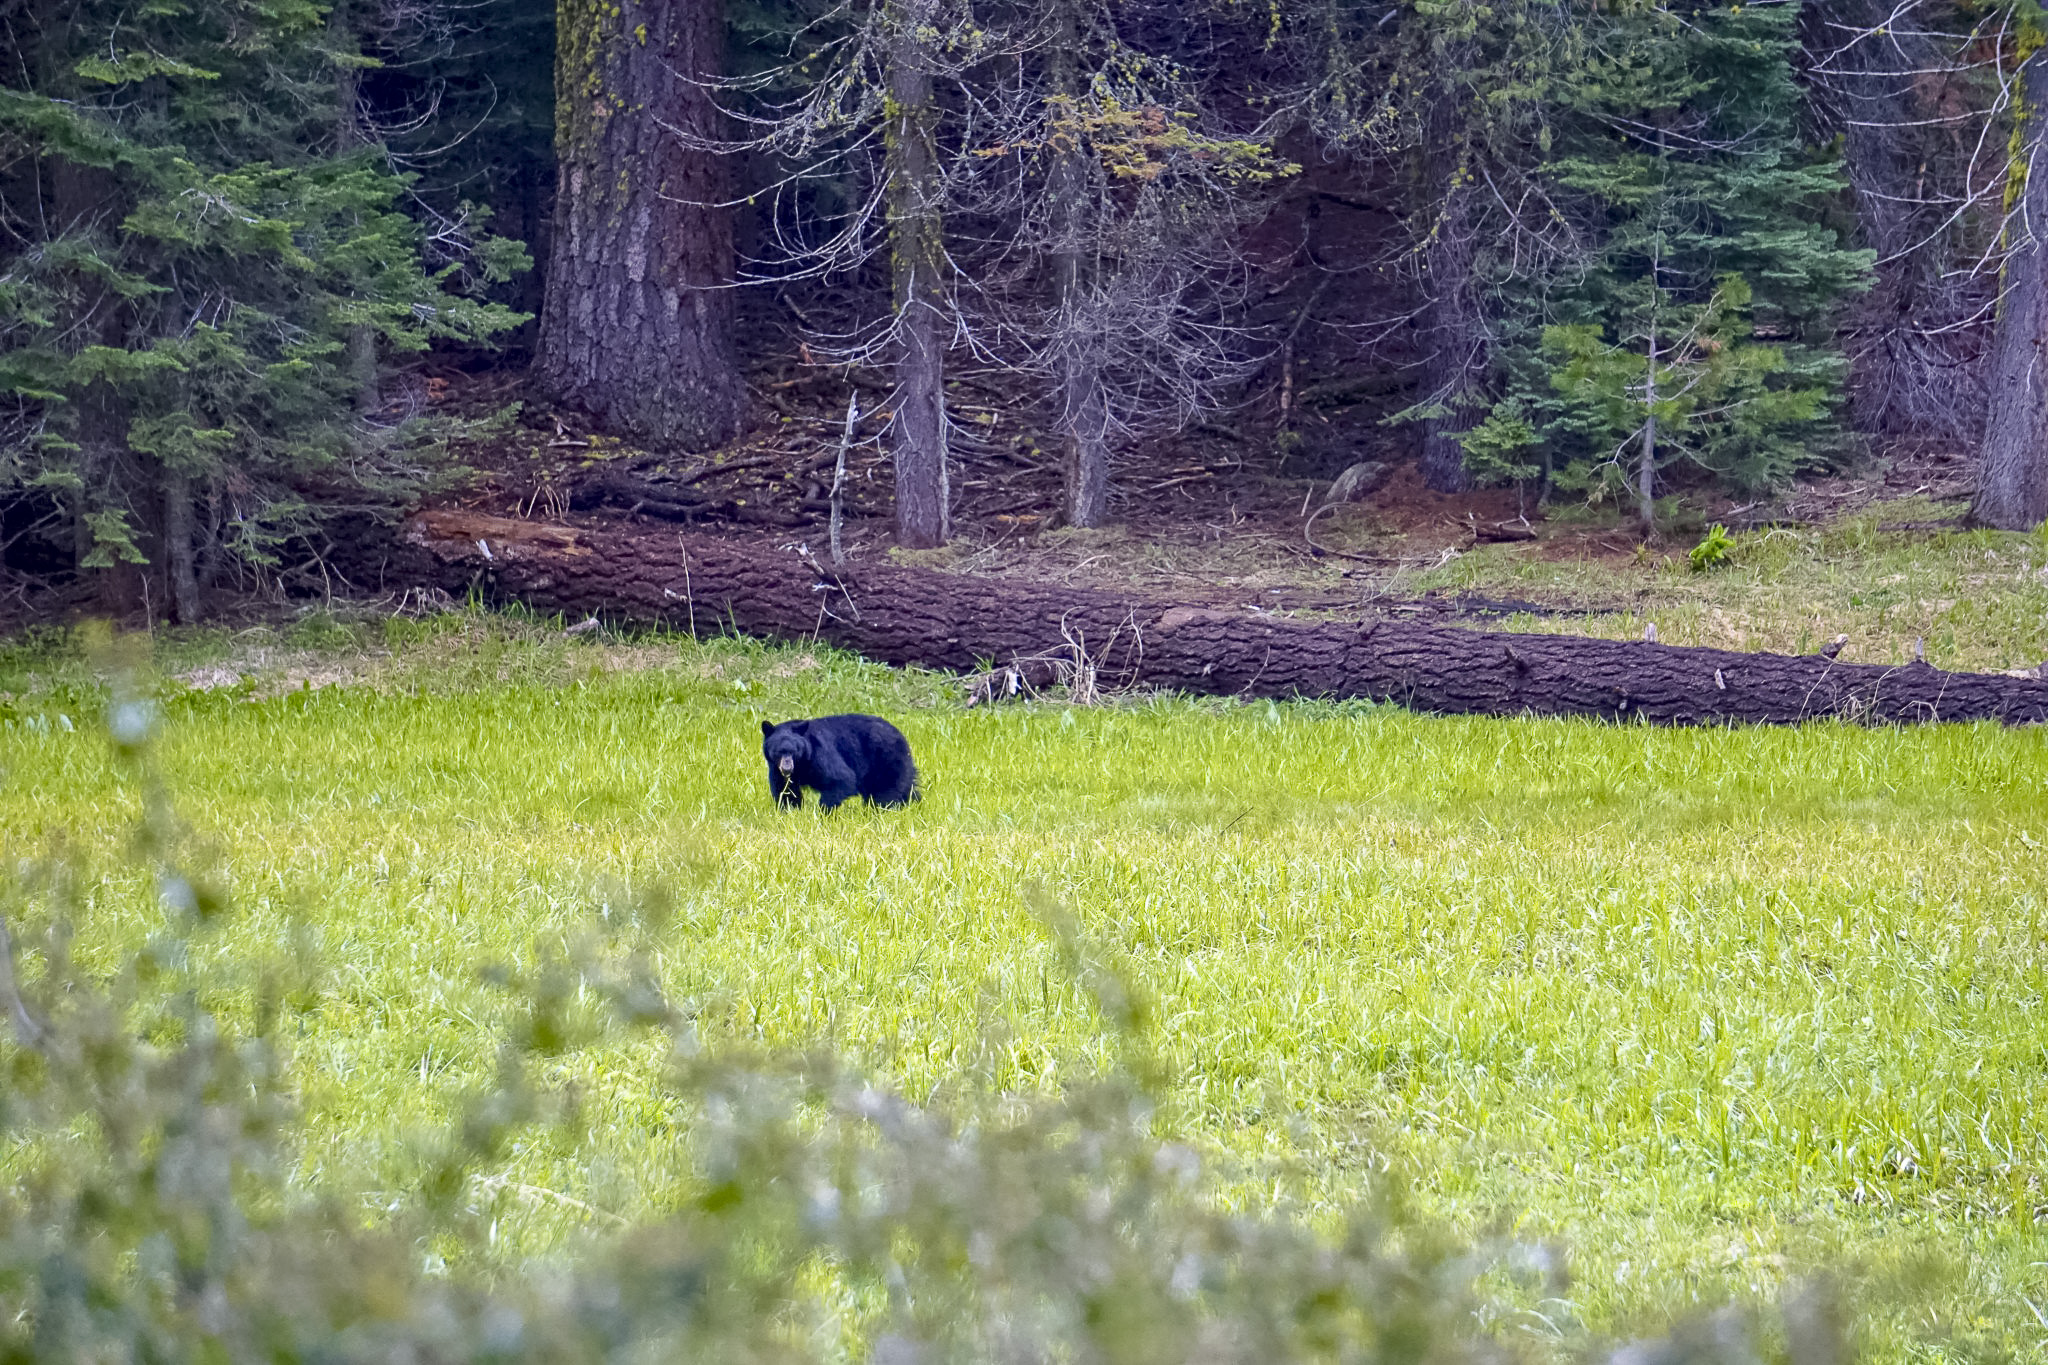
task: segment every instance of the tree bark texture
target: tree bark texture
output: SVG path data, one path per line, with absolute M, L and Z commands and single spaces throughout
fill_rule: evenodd
M 1655 503 L 1657 460 L 1657 386 L 1658 340 L 1656 328 L 1656 312 L 1653 305 L 1650 318 L 1645 386 L 1645 411 L 1638 466 L 1638 509 L 1643 535 L 1646 541 L 1656 539 Z M 1657 288 L 1656 257 L 1652 256 L 1652 285 L 1653 297 Z
M 1109 417 L 1099 358 L 1099 339 L 1087 318 L 1087 171 L 1081 146 L 1072 139 L 1057 155 L 1048 189 L 1054 201 L 1057 243 L 1052 262 L 1059 313 L 1061 367 L 1058 398 L 1065 441 L 1063 468 L 1064 511 L 1069 526 L 1095 528 L 1107 521 L 1109 482 Z M 1070 112 L 1079 94 L 1077 59 L 1081 43 L 1080 16 L 1074 3 L 1062 3 L 1057 16 L 1058 27 L 1047 58 L 1054 94 L 1067 102 Z
M 1012 667 L 1034 685 L 1045 685 L 1061 666 L 1092 665 L 1101 686 L 1144 686 L 1253 697 L 1372 698 L 1442 713 L 1579 715 L 1664 723 L 1791 723 L 1831 716 L 1865 722 L 2048 721 L 2048 681 L 2004 675 L 1948 673 L 1919 663 L 1898 667 L 1844 663 L 1826 657 L 1755 654 L 1563 636 L 1492 632 L 1407 622 L 1309 623 L 1107 592 L 866 564 L 835 574 L 808 554 L 755 541 L 686 533 L 642 534 L 432 511 L 410 521 L 379 588 L 433 586 L 545 610 L 710 633 L 730 631 L 789 640 L 818 638 L 888 663 L 964 671 Z
M 744 398 L 734 352 L 733 232 L 722 157 L 685 141 L 715 137 L 719 118 L 707 91 L 693 81 L 715 74 L 724 34 L 720 0 L 558 0 L 557 81 L 558 195 L 536 359 L 544 381 L 562 401 L 591 413 L 611 432 L 658 446 L 706 449 L 730 439 L 738 430 Z
M 1968 74 L 1945 70 L 1951 60 L 1936 26 L 1897 23 L 1893 0 L 1823 0 L 1800 11 L 1807 51 L 1827 54 L 1825 71 L 1808 84 L 1808 108 L 1823 133 L 1842 136 L 1844 166 L 1855 202 L 1856 243 L 1878 253 L 1871 288 L 1851 309 L 1844 347 L 1850 362 L 1850 410 L 1857 428 L 1871 435 L 1976 446 L 1984 408 L 1980 354 L 1983 329 L 1971 324 L 1986 301 L 1973 264 L 1976 252 L 1954 207 L 1969 194 L 1971 155 L 1949 110 Z
M 1067 407 L 1064 473 L 1067 524 L 1077 527 L 1099 527 L 1107 521 L 1109 478 L 1108 412 L 1098 371 L 1083 358 L 1070 358 L 1063 384 L 1063 401 Z
M 2029 530 L 2048 519 L 2048 353 L 2048 193 L 2048 58 L 2048 49 L 2041 49 L 2028 60 L 2023 80 L 2024 181 L 2008 232 L 2012 238 L 2001 278 L 2001 301 L 1989 360 L 1987 412 L 1978 488 L 1970 516 L 1979 524 L 2007 530 Z
M 178 624 L 196 624 L 202 619 L 203 613 L 195 550 L 195 525 L 193 493 L 189 477 L 181 471 L 166 469 L 163 474 L 163 550 L 172 618 Z
M 899 542 L 910 549 L 943 546 L 950 535 L 950 499 L 944 395 L 946 310 L 943 306 L 943 208 L 938 178 L 933 81 L 918 37 L 930 6 L 927 0 L 897 0 L 889 6 L 893 32 L 891 94 L 894 105 L 887 134 L 889 232 L 895 309 L 896 390 L 891 424 Z

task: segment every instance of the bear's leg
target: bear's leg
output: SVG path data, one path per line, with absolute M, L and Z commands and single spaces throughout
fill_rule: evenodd
M 819 799 L 821 808 L 826 811 L 831 811 L 858 794 L 857 788 L 850 781 L 843 784 L 837 784 L 819 789 Z
M 867 799 L 876 804 L 887 807 L 903 806 L 916 797 L 915 770 L 900 770 L 886 775 L 888 780 L 878 784 L 866 794 Z
M 840 754 L 831 749 L 824 749 L 815 753 L 804 775 L 818 792 L 821 806 L 828 811 L 859 794 L 860 779 L 855 770 Z
M 875 745 L 865 778 L 863 794 L 872 802 L 887 807 L 901 806 L 916 798 L 917 774 L 907 743 L 898 736 L 892 735 Z

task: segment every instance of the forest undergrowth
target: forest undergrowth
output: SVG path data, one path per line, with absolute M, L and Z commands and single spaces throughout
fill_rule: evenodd
M 948 678 L 880 669 L 825 651 L 670 637 L 563 636 L 561 624 L 455 614 L 168 636 L 157 647 L 161 779 L 237 911 L 194 954 L 255 959 L 307 944 L 326 972 L 291 1041 L 290 1083 L 305 1115 L 294 1186 L 354 1198 L 371 1222 L 419 1195 L 411 1137 L 457 1119 L 503 1063 L 497 979 L 537 980 L 588 931 L 661 909 L 645 962 L 703 1039 L 797 1051 L 821 1046 L 912 1099 L 999 1123 L 1022 1102 L 1114 1072 L 1122 1056 L 1036 902 L 1059 905 L 1120 961 L 1143 998 L 1162 1084 L 1155 1129 L 1178 1135 L 1216 1172 L 1223 1205 L 1340 1225 L 1374 1189 L 1403 1188 L 1410 1206 L 1463 1237 L 1544 1249 L 1567 1274 L 1500 1278 L 1491 1326 L 1541 1353 L 1662 1327 L 1725 1301 L 1766 1304 L 1816 1270 L 1847 1286 L 1863 1360 L 2025 1359 L 2044 1349 L 2042 1004 L 2048 829 L 2048 735 L 1977 727 L 1662 730 L 1581 722 L 1421 717 L 1385 707 L 1148 698 L 966 710 Z M 84 970 L 111 970 L 162 931 L 162 883 L 129 857 L 144 795 L 99 728 L 105 697 L 74 637 L 47 633 L 0 656 L 0 830 L 15 858 L 61 852 L 78 871 L 70 952 Z M 491 1231 L 460 1254 L 510 1266 L 698 1198 L 661 1037 L 618 1035 L 540 1058 L 537 1076 L 577 1094 L 577 1120 L 508 1139 L 465 1187 Z M 909 811 L 777 812 L 758 757 L 759 721 L 857 708 L 895 717 L 916 746 L 927 794 Z

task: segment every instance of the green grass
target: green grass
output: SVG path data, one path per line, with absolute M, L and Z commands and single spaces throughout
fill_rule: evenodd
M 659 969 L 710 1030 L 794 1045 L 826 1041 L 918 1096 L 949 1091 L 971 1104 L 1090 1072 L 1112 1049 L 1022 892 L 1042 884 L 1124 959 L 1154 1000 L 1160 1048 L 1178 1078 L 1166 1116 L 1229 1164 L 1231 1198 L 1330 1210 L 1388 1171 L 1459 1228 L 1559 1238 L 1575 1271 L 1568 1297 L 1525 1305 L 1536 1338 L 1641 1328 L 1692 1303 L 1769 1293 L 1805 1267 L 1830 1266 L 1857 1286 L 1870 1360 L 2041 1358 L 2048 1310 L 2048 1006 L 2048 733 L 1987 728 L 1667 730 L 1579 722 L 1425 718 L 1386 708 L 1140 701 L 1104 708 L 961 709 L 946 680 L 741 642 L 570 642 L 540 628 L 456 619 L 172 641 L 161 666 L 235 684 L 168 694 L 161 766 L 184 818 L 219 849 L 239 910 L 216 950 L 274 954 L 308 921 L 330 974 L 296 1058 L 312 1118 L 304 1179 L 399 1198 L 409 1174 L 398 1136 L 436 1121 L 491 1074 L 501 1003 L 476 975 L 482 962 L 531 964 L 653 887 L 671 897 Z M 141 797 L 112 763 L 83 665 L 47 640 L 1 655 L 0 832 L 11 857 L 63 846 L 88 866 L 76 950 L 110 961 L 156 923 L 153 887 L 122 858 Z M 562 1059 L 587 1096 L 581 1135 L 523 1144 L 505 1159 L 505 1244 L 541 1250 L 603 1211 L 630 1216 L 678 1197 L 675 1118 L 658 1098 L 659 1056 L 619 1043 Z M 927 798 L 908 812 L 777 813 L 758 757 L 759 721 L 848 708 L 897 717 L 927 773 Z
M 1662 642 L 1750 651 L 1811 652 L 1840 634 L 1849 636 L 1843 659 L 1892 665 L 1909 661 L 1918 638 L 1929 662 L 1941 668 L 1990 671 L 2035 667 L 2048 658 L 2048 536 L 1979 531 L 1901 532 L 1880 529 L 1888 522 L 1926 520 L 1950 512 L 1921 498 L 1881 504 L 1818 528 L 1779 528 L 1734 535 L 1727 563 L 1706 572 L 1692 572 L 1686 554 L 1702 535 L 1679 538 L 1633 563 L 1604 559 L 1558 560 L 1540 546 L 1482 545 L 1438 568 L 1403 580 L 1403 591 L 1472 591 L 1610 608 L 1594 616 L 1513 617 L 1505 628 L 1638 639 L 1652 621 Z
M 1752 651 L 1808 653 L 1844 634 L 1846 661 L 1894 665 L 1910 660 L 1916 639 L 1937 668 L 1979 671 L 2033 669 L 2048 659 L 2048 536 L 1960 529 L 1955 505 L 1912 497 L 1877 503 L 1815 527 L 1783 527 L 1733 534 L 1727 559 L 1709 572 L 1692 572 L 1687 557 L 1704 530 L 1672 531 L 1660 545 L 1630 551 L 1640 533 L 1612 509 L 1553 507 L 1536 543 L 1476 544 L 1446 520 L 1396 532 L 1370 507 L 1344 507 L 1317 523 L 1317 541 L 1374 557 L 1369 564 L 1337 559 L 1305 560 L 1295 521 L 1241 534 L 1138 532 L 1128 528 L 1054 532 L 1024 542 L 956 543 L 942 551 L 919 552 L 919 562 L 964 573 L 1015 575 L 1188 600 L 1307 588 L 1326 604 L 1346 598 L 1381 609 L 1425 592 L 1464 593 L 1533 601 L 1553 610 L 1471 623 L 1516 630 L 1640 639 L 1651 622 L 1664 643 Z M 1885 527 L 1944 524 L 1955 529 L 1899 530 Z M 1356 617 L 1356 608 L 1329 608 L 1333 615 Z

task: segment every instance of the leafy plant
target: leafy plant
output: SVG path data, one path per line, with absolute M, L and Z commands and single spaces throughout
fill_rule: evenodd
M 1734 544 L 1724 525 L 1717 522 L 1710 527 L 1705 537 L 1688 552 L 1688 563 L 1694 573 L 1705 572 L 1722 566 L 1729 561 Z
M 1838 151 L 1804 146 L 1791 64 L 1797 14 L 1768 7 L 1679 4 L 1604 8 L 1577 19 L 1583 44 L 1547 72 L 1541 183 L 1578 243 L 1541 272 L 1516 272 L 1497 281 L 1499 390 L 1488 417 L 1466 440 L 1476 473 L 1498 476 L 1500 435 L 1534 446 L 1559 488 L 1601 498 L 1633 492 L 1647 525 L 1667 467 L 1682 462 L 1741 488 L 1768 487 L 1821 462 L 1840 440 L 1834 419 L 1844 366 L 1831 325 L 1851 294 L 1868 287 L 1871 253 L 1844 247 L 1826 212 L 1843 185 Z

